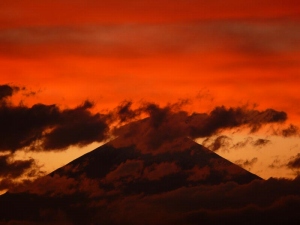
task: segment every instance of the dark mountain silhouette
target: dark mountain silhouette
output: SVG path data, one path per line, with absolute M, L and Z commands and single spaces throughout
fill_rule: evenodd
M 64 225 L 137 225 L 141 224 L 178 225 L 255 224 L 299 224 L 298 210 L 300 203 L 300 177 L 292 181 L 272 179 L 266 181 L 232 163 L 188 138 L 180 138 L 166 141 L 151 152 L 147 147 L 128 137 L 120 137 L 78 158 L 44 177 L 38 179 L 19 191 L 8 192 L 0 197 L 0 225 L 9 225 L 13 224 L 32 225 L 42 224 L 49 225 L 59 224 Z
M 234 164 L 190 139 L 165 130 L 157 129 L 155 124 L 152 130 L 148 130 L 148 120 L 125 126 L 125 131 L 119 130 L 120 136 L 100 147 L 80 157 L 47 175 L 36 180 L 23 187 L 10 191 L 0 197 L 0 225 L 22 224 L 31 225 L 43 224 L 48 225 L 56 224 L 71 225 L 141 225 L 172 225 L 192 225 L 199 224 L 203 225 L 226 224 L 299 224 L 298 210 L 300 203 L 300 177 L 292 181 L 271 179 L 266 181 Z
M 51 173 L 47 176 L 39 179 L 31 184 L 25 191 L 17 193 L 7 193 L 0 197 L 0 220 L 5 224 L 11 221 L 27 222 L 26 224 L 125 224 L 135 224 L 134 220 L 120 216 L 120 220 L 115 220 L 113 210 L 108 205 L 118 204 L 128 198 L 135 199 L 137 195 L 144 199 L 148 196 L 157 196 L 184 188 L 189 188 L 201 186 L 214 186 L 231 182 L 238 184 L 246 184 L 261 178 L 243 169 L 193 141 L 188 138 L 179 138 L 168 142 L 163 152 L 145 152 L 140 149 L 132 142 L 120 137 L 80 157 Z M 144 218 L 144 224 L 148 224 L 151 219 Z M 161 223 L 156 224 L 167 224 L 167 222 Z
M 99 180 L 105 190 L 109 191 L 114 189 L 114 182 L 118 183 L 120 188 L 124 194 L 153 194 L 176 189 L 180 187 L 199 185 L 215 185 L 226 182 L 231 181 L 241 184 L 248 183 L 256 179 L 261 179 L 261 178 L 232 163 L 206 148 L 187 138 L 181 138 L 175 142 L 184 147 L 178 150 L 173 151 L 172 148 L 160 153 L 144 153 L 140 150 L 132 143 L 127 146 L 115 147 L 119 141 L 118 139 L 108 143 L 76 159 L 65 166 L 48 175 L 52 177 L 56 175 L 77 178 L 83 176 L 89 179 L 95 179 Z

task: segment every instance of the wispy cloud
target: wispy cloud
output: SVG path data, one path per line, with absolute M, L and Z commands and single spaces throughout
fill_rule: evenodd
M 290 161 L 287 163 L 287 167 L 291 169 L 300 169 L 300 154 L 299 152 L 296 156 L 292 157 Z
M 0 30 L 0 38 L 1 54 L 7 57 L 24 57 L 28 58 L 55 57 L 58 55 L 101 56 L 118 58 L 129 57 L 150 57 L 148 56 L 183 54 L 223 52 L 226 53 L 241 55 L 247 58 L 252 59 L 256 62 L 262 59 L 268 58 L 273 61 L 274 56 L 279 57 L 299 52 L 300 50 L 300 33 L 298 29 L 299 23 L 290 21 L 282 22 L 271 21 L 269 22 L 260 22 L 221 20 L 219 21 L 203 21 L 190 23 L 186 22 L 166 24 L 126 24 L 72 26 L 28 27 L 5 29 Z M 287 60 L 283 58 L 284 63 Z
M 241 166 L 242 167 L 247 169 L 250 170 L 252 166 L 256 163 L 257 163 L 258 159 L 256 156 L 255 158 L 253 158 L 250 160 L 242 160 L 242 159 L 235 161 L 236 164 Z

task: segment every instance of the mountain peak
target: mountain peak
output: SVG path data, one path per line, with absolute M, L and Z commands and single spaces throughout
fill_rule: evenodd
M 82 156 L 63 167 L 51 173 L 50 176 L 56 175 L 76 178 L 84 176 L 90 179 L 96 179 L 101 187 L 108 191 L 117 190 L 125 194 L 132 193 L 141 194 L 139 193 L 150 194 L 173 190 L 181 187 L 201 185 L 213 185 L 231 181 L 241 184 L 247 183 L 260 178 L 223 158 L 211 151 L 188 138 L 180 138 L 162 144 L 159 150 L 151 151 L 145 151 L 140 144 L 122 137 L 120 137 Z
M 214 203 L 221 202 L 225 199 L 227 204 L 239 207 L 239 198 L 237 203 L 228 195 L 223 192 L 239 186 L 246 187 L 260 183 L 262 179 L 223 158 L 201 145 L 186 137 L 168 138 L 164 141 L 159 136 L 156 143 L 143 143 L 136 134 L 132 136 L 121 136 L 76 159 L 46 176 L 36 180 L 26 191 L 18 193 L 7 193 L 0 197 L 0 217 L 5 221 L 27 221 L 34 222 L 28 224 L 55 224 L 59 221 L 65 224 L 83 225 L 88 224 L 199 224 L 199 221 L 195 223 L 188 222 L 194 215 L 185 213 L 206 207 L 211 210 L 222 210 L 222 203 L 219 207 Z M 201 224 L 211 224 L 215 217 L 208 212 L 209 220 L 204 223 L 201 218 Z M 13 214 L 6 207 L 16 209 Z M 156 140 L 152 134 L 152 138 L 147 140 Z M 145 138 L 145 133 L 140 135 Z M 193 198 L 200 194 L 201 197 Z M 211 197 L 218 200 L 210 200 Z

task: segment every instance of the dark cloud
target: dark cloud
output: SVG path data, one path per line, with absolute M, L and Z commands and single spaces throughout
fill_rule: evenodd
M 207 137 L 218 133 L 224 129 L 229 129 L 243 126 L 250 127 L 251 132 L 255 132 L 265 124 L 284 122 L 287 117 L 286 113 L 270 109 L 262 111 L 240 107 L 235 108 L 217 107 L 209 113 L 194 113 L 190 115 L 187 111 L 181 111 L 182 105 L 187 104 L 189 100 L 182 100 L 177 103 L 167 105 L 162 107 L 154 103 L 142 103 L 134 109 L 132 101 L 124 101 L 118 107 L 104 115 L 99 113 L 92 113 L 90 109 L 94 106 L 91 102 L 87 101 L 75 108 L 62 110 L 56 105 L 52 105 L 36 104 L 30 107 L 22 105 L 15 106 L 11 104 L 2 104 L 0 108 L 0 121 L 1 125 L 0 132 L 1 137 L 0 144 L 0 150 L 5 150 L 14 151 L 24 148 L 37 151 L 58 150 L 65 149 L 72 145 L 77 145 L 82 146 L 97 141 L 102 141 L 109 137 L 110 131 L 115 135 L 138 136 L 143 144 L 148 146 L 148 149 L 156 149 L 168 141 L 187 136 L 192 138 Z M 4 97 L 12 95 L 14 91 L 20 88 L 2 85 L 2 96 Z M 225 143 L 225 138 L 219 137 L 211 147 L 215 150 L 220 146 Z M 148 117 L 142 121 L 121 127 L 119 126 L 141 118 L 142 117 Z M 117 127 L 112 128 L 109 124 L 117 124 L 114 122 L 118 122 Z M 7 99 L 3 101 L 9 103 Z
M 132 109 L 133 102 L 129 101 L 124 101 L 115 109 L 112 115 L 112 117 L 116 117 L 112 119 L 114 120 L 118 120 L 121 123 L 127 122 L 137 118 L 142 112 L 141 110 L 137 109 Z
M 244 168 L 249 169 L 256 163 L 257 163 L 258 159 L 259 158 L 254 157 L 256 158 L 252 158 L 251 160 L 241 160 L 243 159 L 235 161 L 235 165 L 236 164 Z
M 1 140 L 0 141 L 0 149 L 14 151 L 21 148 L 28 146 L 40 138 L 45 130 L 54 126 L 58 122 L 60 114 L 58 107 L 54 105 L 50 105 L 36 104 L 31 107 L 21 106 L 4 106 L 0 107 L 0 122 L 2 125 L 0 129 Z
M 259 146 L 264 146 L 268 144 L 269 142 L 270 144 L 270 140 L 266 139 L 257 139 L 256 141 L 252 142 L 252 145 L 256 147 Z
M 16 178 L 19 177 L 28 170 L 34 165 L 34 161 L 33 159 L 25 160 L 17 160 L 13 161 L 12 157 L 9 155 L 4 155 L 0 156 L 0 177 Z
M 299 196 L 289 196 L 278 200 L 268 207 L 259 207 L 255 205 L 247 205 L 241 208 L 237 209 L 229 209 L 211 210 L 201 209 L 195 212 L 187 213 L 185 220 L 187 224 L 191 225 L 193 224 L 197 224 L 201 219 L 205 218 L 205 222 L 201 223 L 202 224 L 207 225 L 224 223 L 229 224 L 271 224 L 269 223 L 275 224 L 277 223 L 282 224 L 287 223 L 295 225 L 299 223 L 299 218 L 296 216 L 297 212 L 296 208 L 300 201 Z
M 227 108 L 223 106 L 217 107 L 209 113 L 197 113 L 189 114 L 188 112 L 180 110 L 180 107 L 173 105 L 169 105 L 162 107 L 153 103 L 144 103 L 141 107 L 137 109 L 139 116 L 141 112 L 149 116 L 142 121 L 131 124 L 114 130 L 114 134 L 117 136 L 122 136 L 135 139 L 136 143 L 140 142 L 144 147 L 141 149 L 147 149 L 151 152 L 151 149 L 158 149 L 162 144 L 180 137 L 203 138 L 218 134 L 224 130 L 240 127 L 249 127 L 252 132 L 256 132 L 264 125 L 272 123 L 281 123 L 286 121 L 287 117 L 286 113 L 281 111 L 277 111 L 273 109 L 269 109 L 262 111 L 251 109 L 245 107 Z M 210 147 L 215 150 L 227 144 L 228 138 L 223 137 L 219 137 L 212 143 Z M 127 103 L 126 108 L 126 112 L 130 112 L 129 117 L 130 119 L 133 114 L 131 109 L 127 107 L 132 105 Z M 257 142 L 257 146 L 263 142 Z
M 231 148 L 242 148 L 249 144 L 250 144 L 254 147 L 261 147 L 266 145 L 270 143 L 271 141 L 267 139 L 264 139 L 260 138 L 255 140 L 254 141 L 252 137 L 248 137 L 246 138 L 242 141 L 238 142 L 234 144 L 233 144 Z
M 299 169 L 300 167 L 300 153 L 299 153 L 294 157 L 287 163 L 287 167 L 291 169 Z
M 255 181 L 246 185 L 239 185 L 229 182 L 224 184 L 213 186 L 184 187 L 170 192 L 147 196 L 139 196 L 125 197 L 120 201 L 112 203 L 114 209 L 113 214 L 120 212 L 119 217 L 130 220 L 132 224 L 149 224 L 155 222 L 159 224 L 217 224 L 231 222 L 234 224 L 265 224 L 261 222 L 289 221 L 293 224 L 300 219 L 295 214 L 297 211 L 297 206 L 300 202 L 299 193 L 299 181 L 269 179 L 266 181 Z M 123 221 L 125 225 L 127 221 Z
M 282 136 L 287 137 L 298 135 L 299 135 L 299 128 L 296 126 L 292 124 L 290 124 L 288 128 L 284 129 L 283 128 L 281 132 Z
M 72 145 L 85 145 L 97 141 L 101 141 L 105 139 L 108 131 L 108 125 L 105 116 L 98 113 L 94 114 L 89 110 L 93 105 L 91 102 L 87 101 L 75 108 L 62 110 L 56 105 L 52 105 L 36 104 L 30 107 L 22 105 L 2 104 L 0 107 L 0 137 L 0 151 L 15 151 L 23 148 L 42 151 L 47 150 L 55 150 L 64 149 Z M 5 86 L 2 96 L 11 95 L 16 88 Z M 6 99 L 4 103 L 9 103 Z
M 143 175 L 146 179 L 151 180 L 159 180 L 164 177 L 169 175 L 172 174 L 178 173 L 181 169 L 175 162 L 163 162 L 161 163 L 156 163 L 149 167 L 144 170 L 144 174 Z
M 18 91 L 20 89 L 17 87 L 15 87 L 7 85 L 0 85 L 0 100 L 1 100 L 8 97 L 12 96 L 14 92 Z
M 74 178 L 62 175 L 63 176 L 57 175 L 51 176 L 41 176 L 34 180 L 30 179 L 25 179 L 21 182 L 15 182 L 10 179 L 4 179 L 0 182 L 0 186 L 3 189 L 9 189 L 9 193 L 30 193 L 35 195 L 55 197 L 60 196 L 70 196 L 78 194 L 83 194 L 89 198 L 93 198 L 99 196 L 109 196 L 110 194 L 105 192 L 99 185 L 100 183 L 98 179 L 92 179 L 83 174 L 76 178 Z
M 299 127 L 293 124 L 289 124 L 289 126 L 287 127 L 281 128 L 283 127 L 272 128 L 272 134 L 275 135 L 285 137 L 299 136 L 300 132 L 299 134 Z
M 252 137 L 248 137 L 246 138 L 242 141 L 240 141 L 236 143 L 231 147 L 233 148 L 237 148 L 235 149 L 239 148 L 242 148 L 246 146 L 248 144 L 253 142 L 253 138 Z
M 210 144 L 210 138 L 205 139 L 202 144 L 208 148 L 213 151 L 216 151 L 220 149 L 225 147 L 229 147 L 230 143 L 229 142 L 231 139 L 228 137 L 224 135 L 222 135 L 215 138 Z
M 172 106 L 167 106 L 162 108 L 155 104 L 143 104 L 139 110 L 142 110 L 148 117 L 144 119 L 124 126 L 116 129 L 113 132 L 114 135 L 124 137 L 123 141 L 127 142 L 130 141 L 134 141 L 139 147 L 139 148 L 150 152 L 154 150 L 160 151 L 160 148 L 164 145 L 168 144 L 176 139 L 181 138 L 188 136 L 187 129 L 187 125 L 185 121 L 188 117 L 187 112 L 179 111 L 176 112 L 172 110 Z
M 121 185 L 124 181 L 128 183 L 131 182 L 137 178 L 141 174 L 143 167 L 143 161 L 139 160 L 127 160 L 126 162 L 122 163 L 116 168 L 105 176 L 105 182 L 112 183 L 113 183 L 114 186 L 118 186 Z
M 275 169 L 276 168 L 281 168 L 287 165 L 282 164 L 280 159 L 277 158 L 273 160 L 273 161 L 269 166 L 269 168 Z
M 37 163 L 34 159 L 30 159 L 16 160 L 13 155 L 8 154 L 6 155 L 1 155 L 0 158 L 0 190 L 10 189 L 14 190 L 13 189 L 18 186 L 22 183 L 26 182 L 33 178 L 35 179 L 38 177 L 43 176 L 45 175 L 45 171 L 41 170 L 42 166 Z
M 300 203 L 300 179 L 290 180 L 282 179 L 256 180 L 248 184 L 240 185 L 234 182 L 230 182 L 214 185 L 185 186 L 174 190 L 147 195 L 135 195 L 118 193 L 118 189 L 109 193 L 101 190 L 94 180 L 94 185 L 89 186 L 86 184 L 92 184 L 90 179 L 82 177 L 84 185 L 71 178 L 55 176 L 47 180 L 40 180 L 39 187 L 31 190 L 28 196 L 16 193 L 17 202 L 9 202 L 9 207 L 14 207 L 12 219 L 17 219 L 28 222 L 40 222 L 39 224 L 51 223 L 54 219 L 58 222 L 65 220 L 72 221 L 72 224 L 150 224 L 157 224 L 161 225 L 176 224 L 190 225 L 195 224 L 202 224 L 207 225 L 224 223 L 233 224 L 275 224 L 279 221 L 281 225 L 285 223 L 296 225 L 300 222 L 298 215 L 298 207 Z M 49 217 L 45 222 L 43 215 L 39 214 L 33 215 L 34 210 L 43 211 L 53 211 L 53 218 Z M 4 197 L 0 198 L 1 218 L 7 218 L 10 213 L 3 215 L 6 211 Z M 24 215 L 21 206 L 25 205 L 26 201 L 30 201 L 30 207 L 31 211 Z M 56 211 L 61 211 L 65 216 L 57 221 L 57 216 L 61 215 Z M 9 199 L 9 195 L 4 196 Z
M 86 145 L 95 141 L 101 141 L 105 139 L 108 132 L 108 125 L 105 116 L 98 113 L 92 114 L 88 109 L 92 107 L 92 103 L 87 101 L 81 106 L 77 107 L 73 109 L 67 109 L 59 112 L 59 117 L 54 127 L 50 132 L 45 134 L 42 138 L 43 142 L 42 147 L 45 150 L 60 149 L 64 149 L 72 145 L 77 145 L 82 146 Z
M 189 117 L 190 121 L 191 129 L 190 133 L 191 137 L 202 137 L 209 136 L 214 134 L 218 131 L 222 129 L 238 127 L 243 125 L 247 126 L 251 128 L 251 132 L 255 132 L 260 129 L 262 125 L 269 123 L 275 123 L 282 122 L 286 121 L 287 117 L 286 113 L 282 111 L 277 111 L 273 109 L 267 109 L 263 111 L 254 110 L 241 107 L 233 108 L 228 108 L 221 106 L 222 107 L 217 107 L 208 114 L 194 114 Z

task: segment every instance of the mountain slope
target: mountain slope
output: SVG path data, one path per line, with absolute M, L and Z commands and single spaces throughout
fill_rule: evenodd
M 184 186 L 207 185 L 214 185 L 230 181 L 240 184 L 248 183 L 256 179 L 262 179 L 257 176 L 241 168 L 202 146 L 187 138 L 183 138 L 170 144 L 168 149 L 163 152 L 155 154 L 141 151 L 133 143 L 119 147 L 119 139 L 112 141 L 82 156 L 63 167 L 51 173 L 50 176 L 59 175 L 74 178 L 84 176 L 89 179 L 97 179 L 101 187 L 108 191 L 118 188 L 126 194 L 141 193 L 150 194 L 173 190 Z M 172 145 L 174 143 L 183 147 L 175 150 Z
M 267 224 L 270 220 L 283 224 L 299 224 L 300 220 L 297 213 L 300 200 L 300 178 L 294 181 L 278 180 L 264 180 L 232 163 L 191 140 L 187 138 L 179 138 L 165 142 L 153 151 L 143 149 L 143 145 L 137 144 L 135 139 L 130 140 L 126 137 L 120 137 L 78 158 L 48 175 L 35 181 L 24 192 L 14 193 L 6 193 L 0 197 L 0 225 L 17 224 L 35 225 L 40 224 L 50 225 L 54 224 L 69 225 L 98 225 L 102 224 L 113 225 L 153 225 L 192 225 L 199 224 L 203 225 L 222 224 Z
M 69 163 L 46 176 L 42 177 L 13 193 L 9 192 L 0 197 L 0 225 L 20 224 L 25 225 L 58 225 L 154 225 L 180 225 L 255 224 L 287 224 L 296 225 L 300 224 L 299 210 L 300 200 L 300 176 L 294 180 L 274 179 L 264 180 L 232 163 L 186 137 L 186 132 L 181 131 L 187 123 L 183 119 L 181 124 L 177 124 L 166 115 L 166 111 L 155 112 L 153 117 L 125 125 L 116 129 L 114 134 L 117 138 Z

